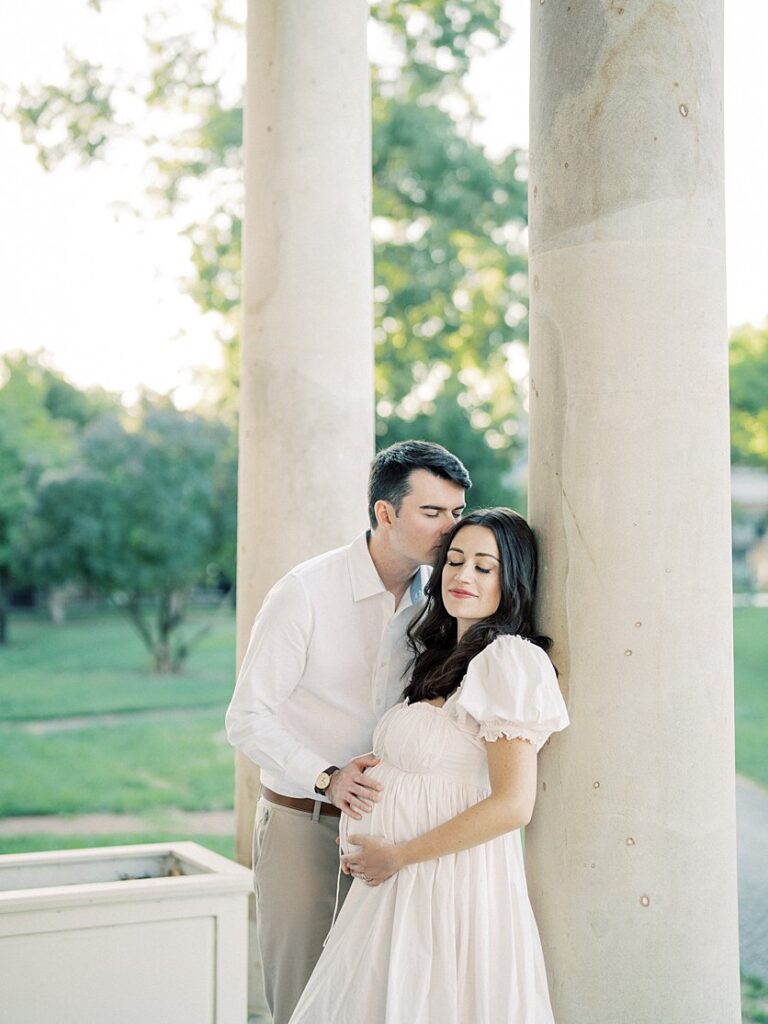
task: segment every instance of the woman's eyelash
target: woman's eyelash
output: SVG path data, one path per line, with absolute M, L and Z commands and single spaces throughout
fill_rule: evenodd
M 448 558 L 447 563 L 447 564 L 452 567 L 457 567 L 463 564 L 463 563 L 456 561 L 452 561 Z
M 479 566 L 477 566 L 477 571 L 481 573 L 486 574 L 490 573 L 492 570 L 489 568 L 483 568 Z

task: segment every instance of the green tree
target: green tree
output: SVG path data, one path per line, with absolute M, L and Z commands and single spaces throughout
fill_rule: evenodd
M 729 353 L 730 373 L 731 432 L 732 461 L 737 464 L 752 465 L 768 471 L 768 321 L 761 327 L 746 324 L 736 329 L 732 334 Z
M 525 163 L 518 152 L 493 161 L 471 137 L 477 114 L 464 82 L 472 58 L 507 38 L 498 0 L 422 0 L 418 3 L 380 0 L 371 7 L 387 57 L 373 67 L 373 138 L 377 431 L 380 445 L 409 434 L 448 442 L 467 460 L 478 483 L 472 500 L 482 503 L 516 500 L 510 472 L 522 449 L 522 399 L 505 368 L 511 346 L 527 337 L 525 234 L 526 212 Z M 145 84 L 71 54 L 68 84 L 23 88 L 12 114 L 44 167 L 51 169 L 64 160 L 92 161 L 129 139 L 142 138 L 149 158 L 151 211 L 175 216 L 189 242 L 195 275 L 185 284 L 202 309 L 218 315 L 219 334 L 228 354 L 222 400 L 231 402 L 237 379 L 237 305 L 239 300 L 242 193 L 240 83 L 230 70 L 241 65 L 242 33 L 238 18 L 221 0 L 210 0 L 208 31 L 195 35 L 180 28 L 161 7 L 146 29 L 151 71 Z M 133 115 L 139 100 L 145 107 L 141 119 Z
M 192 636 L 183 630 L 189 591 L 206 576 L 206 567 L 212 567 L 214 577 L 231 571 L 231 567 L 213 564 L 232 548 L 232 540 L 219 535 L 223 523 L 230 527 L 225 510 L 235 507 L 234 479 L 228 454 L 233 445 L 226 427 L 193 414 L 178 412 L 169 401 L 153 403 L 147 399 L 131 418 L 104 415 L 88 425 L 81 435 L 77 458 L 65 468 L 47 472 L 40 481 L 35 512 L 29 528 L 28 542 L 35 570 L 50 580 L 62 582 L 75 580 L 109 597 L 129 618 L 151 654 L 158 672 L 177 671 L 204 630 Z
M 25 528 L 35 501 L 36 488 L 42 475 L 51 468 L 65 466 L 75 453 L 77 430 L 104 409 L 116 404 L 116 399 L 102 391 L 80 392 L 57 372 L 45 365 L 40 354 L 12 353 L 0 358 L 0 643 L 6 642 L 8 601 L 12 585 L 34 585 L 46 582 L 34 577 L 28 556 L 25 539 Z

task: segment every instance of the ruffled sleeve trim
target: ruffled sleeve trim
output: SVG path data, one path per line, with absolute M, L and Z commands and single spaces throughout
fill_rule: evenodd
M 489 742 L 493 742 L 502 738 L 509 739 L 520 739 L 530 743 L 540 750 L 540 736 L 532 730 L 523 728 L 511 723 L 498 721 L 479 723 L 479 738 Z
M 518 636 L 503 635 L 499 637 L 471 661 L 466 676 L 452 703 L 457 723 L 464 728 L 472 730 L 478 738 L 492 742 L 502 737 L 523 739 L 533 744 L 538 751 L 552 733 L 564 729 L 570 722 L 552 664 L 542 648 Z

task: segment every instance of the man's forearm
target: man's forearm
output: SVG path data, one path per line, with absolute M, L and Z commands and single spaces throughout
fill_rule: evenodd
M 307 796 L 315 796 L 314 783 L 320 773 L 328 767 L 328 761 L 323 755 L 300 742 L 294 734 L 280 725 L 271 714 L 240 710 L 231 706 L 226 717 L 227 736 L 230 743 L 263 769 L 288 777 L 305 791 Z

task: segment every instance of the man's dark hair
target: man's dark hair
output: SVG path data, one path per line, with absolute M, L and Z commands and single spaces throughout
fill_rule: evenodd
M 396 443 L 378 453 L 371 464 L 368 493 L 369 516 L 372 529 L 377 527 L 375 504 L 381 500 L 388 501 L 398 514 L 403 500 L 410 492 L 410 475 L 413 471 L 422 469 L 444 479 L 452 481 L 467 491 L 471 486 L 471 481 L 466 469 L 460 460 L 439 444 L 418 440 L 409 440 Z

